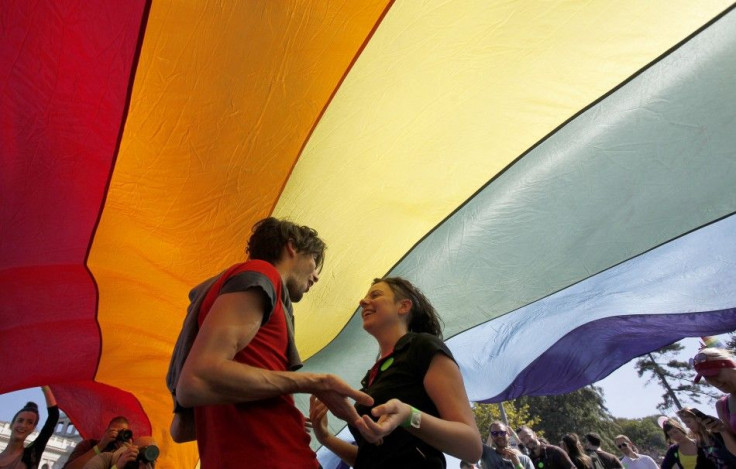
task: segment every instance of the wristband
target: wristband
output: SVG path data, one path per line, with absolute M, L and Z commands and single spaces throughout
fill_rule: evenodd
M 411 411 L 409 416 L 399 425 L 405 428 L 412 427 L 416 428 L 420 428 L 421 422 L 421 412 L 412 406 L 410 406 Z
M 94 445 L 92 449 L 94 450 L 95 454 L 99 455 L 100 453 L 101 455 L 101 452 L 97 444 L 95 445 Z
M 109 468 L 112 469 L 117 469 L 117 468 L 116 464 L 114 464 Z
M 515 465 L 515 469 L 523 469 L 523 468 L 522 464 L 518 463 L 520 464 Z

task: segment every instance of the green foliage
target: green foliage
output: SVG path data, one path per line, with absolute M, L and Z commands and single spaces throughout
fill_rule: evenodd
M 604 404 L 602 390 L 594 386 L 587 386 L 574 392 L 562 395 L 534 397 L 526 396 L 519 399 L 517 401 L 528 406 L 532 417 L 540 421 L 536 426 L 530 425 L 535 431 L 543 433 L 551 444 L 557 444 L 566 433 L 576 433 L 581 436 L 592 431 L 599 433 L 607 441 L 611 441 L 609 434 L 618 430 L 612 427 L 613 419 Z
M 675 399 L 680 400 L 684 397 L 695 403 L 700 404 L 704 402 L 710 406 L 718 395 L 710 387 L 699 384 L 693 383 L 694 373 L 687 361 L 679 360 L 676 355 L 685 348 L 680 344 L 675 343 L 643 356 L 634 364 L 639 377 L 648 376 L 647 384 L 655 381 L 663 388 L 662 401 L 656 406 L 660 411 L 665 412 L 679 407 Z M 669 386 L 672 392 L 668 391 Z
M 539 421 L 539 417 L 531 417 L 528 405 L 517 401 L 505 402 L 503 404 L 507 417 L 508 425 L 511 429 L 515 429 L 523 425 L 534 427 Z M 485 404 L 475 403 L 473 409 L 476 423 L 480 432 L 482 439 L 484 442 L 488 439 L 490 424 L 497 420 L 502 421 L 499 404 Z
M 621 429 L 621 433 L 629 437 L 637 448 L 639 453 L 647 454 L 657 461 L 660 456 L 663 456 L 667 449 L 667 444 L 662 430 L 657 423 L 658 416 L 654 415 L 640 419 L 632 419 L 616 418 L 615 423 Z
M 728 341 L 726 342 L 725 347 L 733 351 L 736 350 L 736 334 L 731 333 L 729 337 Z

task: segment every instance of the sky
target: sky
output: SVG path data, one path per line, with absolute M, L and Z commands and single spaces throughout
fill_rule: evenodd
M 656 380 L 647 385 L 647 377 L 638 378 L 634 365 L 638 358 L 636 358 L 621 367 L 604 379 L 594 384 L 604 389 L 605 404 L 613 417 L 639 418 L 660 413 L 656 407 L 661 401 L 661 396 L 664 392 L 663 388 Z M 677 357 L 686 361 L 697 353 L 700 346 L 700 338 L 686 338 L 679 342 L 686 348 Z M 683 406 L 698 406 L 701 410 L 706 411 L 704 404 L 695 404 L 678 394 L 678 398 Z M 724 343 L 729 340 L 729 335 L 716 336 Z M 637 396 L 633 400 L 632 396 Z
M 660 385 L 654 381 L 647 386 L 645 378 L 638 378 L 634 367 L 635 359 L 621 367 L 606 378 L 595 384 L 603 389 L 606 406 L 614 417 L 639 418 L 659 413 L 656 406 L 660 401 L 663 391 Z M 43 395 L 39 388 L 24 390 L 0 395 L 0 421 L 9 421 L 18 410 L 29 400 L 38 403 L 41 410 L 41 421 L 45 420 L 46 414 Z M 680 342 L 685 348 L 678 358 L 686 360 L 694 356 L 698 349 L 700 340 L 696 338 L 687 338 Z M 728 335 L 717 336 L 725 343 L 728 339 Z M 681 399 L 683 405 L 693 404 L 685 399 Z M 631 399 L 634 395 L 637 399 Z

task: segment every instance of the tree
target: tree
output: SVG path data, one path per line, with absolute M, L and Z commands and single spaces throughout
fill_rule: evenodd
M 688 362 L 677 359 L 677 354 L 685 348 L 680 343 L 674 343 L 658 350 L 642 356 L 635 365 L 639 377 L 648 375 L 647 385 L 655 380 L 666 390 L 662 395 L 662 401 L 656 406 L 660 411 L 665 412 L 674 407 L 681 408 L 680 397 L 685 397 L 694 402 L 699 404 L 704 401 L 711 405 L 717 396 L 712 390 L 699 384 L 693 383 L 694 374 Z
M 736 334 L 732 333 L 729 337 L 729 338 L 725 346 L 727 348 L 731 350 L 736 350 Z
M 475 403 L 473 409 L 475 420 L 481 435 L 483 441 L 487 441 L 491 422 L 498 420 L 503 421 L 500 413 L 499 404 L 487 404 Z M 515 429 L 521 426 L 525 425 L 533 427 L 540 421 L 530 415 L 529 405 L 513 401 L 503 403 L 506 414 L 509 428 Z
M 527 396 L 520 398 L 516 402 L 528 406 L 531 417 L 540 421 L 535 425 L 530 425 L 534 430 L 543 434 L 553 444 L 557 444 L 565 434 L 574 432 L 581 436 L 588 432 L 594 431 L 604 436 L 609 436 L 603 440 L 611 441 L 611 434 L 619 429 L 614 426 L 613 418 L 605 406 L 601 388 L 590 385 L 568 394 L 541 397 Z

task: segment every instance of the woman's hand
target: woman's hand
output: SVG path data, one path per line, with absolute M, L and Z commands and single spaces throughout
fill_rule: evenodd
M 723 421 L 717 418 L 709 417 L 704 419 L 700 419 L 700 424 L 704 427 L 710 432 L 719 433 L 726 431 L 728 427 Z
M 411 413 L 411 407 L 397 399 L 391 399 L 384 404 L 374 407 L 371 412 L 373 416 L 378 417 L 378 421 L 374 422 L 368 415 L 363 415 L 361 421 L 356 426 L 363 436 L 368 442 L 380 445 L 383 441 L 384 437 L 392 432 L 405 421 L 408 419 Z
M 320 401 L 315 395 L 311 395 L 310 399 L 309 420 L 311 424 L 312 431 L 319 442 L 324 445 L 327 438 L 331 435 L 329 431 L 327 413 L 328 410 L 325 404 Z

